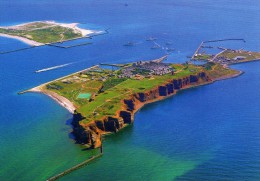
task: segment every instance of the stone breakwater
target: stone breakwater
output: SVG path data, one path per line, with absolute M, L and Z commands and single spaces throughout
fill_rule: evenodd
M 190 75 L 186 77 L 178 79 L 174 79 L 162 85 L 148 91 L 136 93 L 123 100 L 121 100 L 124 106 L 119 110 L 115 114 L 115 116 L 110 116 L 104 117 L 100 120 L 91 120 L 88 124 L 80 122 L 86 118 L 79 113 L 75 112 L 74 114 L 72 123 L 73 127 L 73 133 L 75 137 L 77 143 L 88 145 L 89 148 L 97 148 L 101 146 L 101 135 L 108 133 L 116 133 L 127 125 L 134 123 L 134 116 L 135 112 L 139 110 L 143 106 L 149 103 L 161 100 L 175 94 L 180 90 L 213 82 L 209 76 L 207 76 L 205 72 L 201 72 L 194 75 Z

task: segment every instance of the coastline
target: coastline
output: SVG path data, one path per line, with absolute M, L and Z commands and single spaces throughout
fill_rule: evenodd
M 45 90 L 42 90 L 41 86 L 40 86 L 30 89 L 30 92 L 40 93 L 44 94 L 48 96 L 58 103 L 60 105 L 66 109 L 71 113 L 73 114 L 76 109 L 76 108 L 73 103 L 66 98 L 57 94 L 57 93 Z
M 84 144 L 88 148 L 99 148 L 102 144 L 102 135 L 109 133 L 113 133 L 118 131 L 134 122 L 135 113 L 147 104 L 166 99 L 174 95 L 183 90 L 213 83 L 216 81 L 237 77 L 244 72 L 238 70 L 228 71 L 228 72 L 221 66 L 215 64 L 214 70 L 218 67 L 219 73 L 209 71 L 209 75 L 205 69 L 199 69 L 199 71 L 194 73 L 189 72 L 189 74 L 166 79 L 144 91 L 138 90 L 129 93 L 115 102 L 115 104 L 120 104 L 120 107 L 116 107 L 110 114 L 99 117 L 88 117 L 89 113 L 84 113 L 77 104 L 58 93 L 59 92 L 49 90 L 45 86 L 51 83 L 64 78 L 69 77 L 84 70 L 53 80 L 31 89 L 18 93 L 21 94 L 27 92 L 36 92 L 45 94 L 57 102 L 58 104 L 66 109 L 73 114 L 73 133 L 75 136 L 76 143 Z M 90 69 L 97 66 L 94 66 L 85 70 Z
M 57 26 L 59 26 L 72 29 L 76 33 L 80 33 L 82 36 L 82 38 L 87 37 L 89 37 L 87 36 L 94 33 L 97 32 L 92 30 L 80 28 L 77 25 L 81 23 L 60 23 L 53 21 L 32 21 L 34 22 L 30 22 L 17 25 L 11 26 L 0 26 L 0 28 L 6 29 L 7 28 L 19 29 L 20 27 L 33 23 L 42 22 L 46 23 L 50 25 Z M 10 38 L 18 40 L 28 45 L 33 46 L 41 46 L 46 45 L 46 44 L 34 41 L 35 40 L 26 39 L 28 38 L 18 36 L 1 33 L 0 32 L 0 37 Z
M 76 72 L 60 78 L 47 82 L 38 86 L 19 93 L 20 94 L 27 92 L 31 92 L 40 93 L 44 94 L 48 96 L 54 100 L 60 105 L 66 109 L 71 113 L 73 114 L 76 109 L 76 106 L 70 101 L 66 98 L 56 93 L 51 91 L 43 90 L 42 87 L 54 81 L 60 80 L 62 79 L 81 72 L 87 70 L 88 70 L 94 67 L 96 67 L 99 65 L 96 65 L 89 68 Z M 201 84 L 192 86 L 186 87 L 180 90 L 190 89 L 189 88 L 201 86 L 213 83 L 217 81 L 219 81 L 223 80 L 237 77 L 243 74 L 244 72 L 238 70 L 238 73 L 233 75 L 225 76 L 215 79 L 214 79 L 210 82 L 205 82 Z M 134 112 L 134 114 L 145 105 L 165 99 L 174 95 L 176 95 L 176 93 L 175 93 L 168 96 L 162 97 L 148 101 L 144 103 L 140 104 Z
M 0 33 L 0 37 L 2 37 L 14 39 L 18 40 L 28 45 L 35 46 L 41 46 L 45 44 L 41 43 L 40 43 L 26 38 L 13 35 L 11 35 Z
M 51 82 L 53 81 L 51 81 L 47 83 L 45 83 L 39 86 L 28 90 L 28 92 L 34 92 L 46 94 L 48 96 L 53 99 L 63 107 L 69 111 L 71 113 L 75 113 L 73 112 L 77 109 L 76 108 L 71 101 L 70 101 L 64 97 L 54 92 L 50 91 L 42 90 L 41 87 Z M 238 73 L 233 75 L 228 76 L 224 76 L 213 80 L 211 82 L 207 82 L 197 85 L 186 87 L 180 90 L 183 90 L 191 88 L 205 85 L 213 83 L 217 81 L 225 80 L 226 79 L 235 78 L 243 74 L 245 72 L 241 71 L 238 71 Z M 141 103 L 134 112 L 134 114 L 145 105 L 148 104 L 162 100 L 166 99 L 172 96 L 176 95 L 176 93 L 175 93 L 168 96 L 162 97 L 148 101 L 142 104 Z M 76 73 L 74 73 L 69 75 L 67 76 L 70 76 L 72 75 Z M 87 69 L 82 70 L 83 71 Z M 81 72 L 80 70 L 79 72 Z M 59 79 L 61 79 L 60 77 Z M 56 80 L 58 80 L 57 78 Z

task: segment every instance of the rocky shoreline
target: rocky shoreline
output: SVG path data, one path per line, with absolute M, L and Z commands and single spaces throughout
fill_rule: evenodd
M 213 80 L 204 72 L 200 72 L 200 73 L 182 78 L 173 80 L 146 92 L 140 92 L 130 96 L 129 98 L 120 101 L 124 102 L 124 107 L 117 111 L 115 116 L 111 116 L 105 117 L 99 120 L 93 120 L 86 124 L 85 124 L 80 121 L 86 119 L 80 114 L 75 111 L 72 122 L 73 128 L 73 134 L 75 135 L 76 143 L 83 144 L 89 148 L 96 148 L 100 147 L 102 143 L 101 139 L 102 135 L 109 133 L 115 133 L 119 131 L 126 126 L 134 122 L 134 117 L 135 113 L 145 105 L 154 102 L 167 98 L 176 94 L 178 91 L 193 87 L 207 84 L 212 83 L 217 80 Z M 236 76 L 240 75 L 240 73 L 235 75 Z
M 133 124 L 134 120 L 134 116 L 137 111 L 141 109 L 144 105 L 162 100 L 174 95 L 179 91 L 193 87 L 199 86 L 212 83 L 221 80 L 236 77 L 244 73 L 242 71 L 238 71 L 229 75 L 223 75 L 219 77 L 213 77 L 205 71 L 200 71 L 199 73 L 188 75 L 181 78 L 174 78 L 171 80 L 169 80 L 154 88 L 143 92 L 142 91 L 126 96 L 121 102 L 123 106 L 119 110 L 115 111 L 115 116 L 104 116 L 98 119 L 84 121 L 87 119 L 81 113 L 77 112 L 76 106 L 70 101 L 66 98 L 52 91 L 45 90 L 43 87 L 49 83 L 49 82 L 29 90 L 20 93 L 31 92 L 35 92 L 42 93 L 47 95 L 53 99 L 59 104 L 65 108 L 71 113 L 73 114 L 73 119 L 72 124 L 73 128 L 72 133 L 74 134 L 76 143 L 84 145 L 90 149 L 101 147 L 102 143 L 102 135 L 104 135 L 117 132 L 128 125 Z M 59 78 L 58 80 L 63 78 Z

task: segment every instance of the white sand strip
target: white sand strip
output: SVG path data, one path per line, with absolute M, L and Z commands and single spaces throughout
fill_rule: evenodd
M 26 38 L 17 36 L 11 35 L 0 33 L 0 36 L 3 37 L 15 39 L 23 42 L 29 45 L 34 46 L 40 46 L 45 44 L 37 42 L 36 41 L 30 40 Z

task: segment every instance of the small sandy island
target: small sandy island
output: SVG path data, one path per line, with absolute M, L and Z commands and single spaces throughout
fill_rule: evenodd
M 81 28 L 78 27 L 79 23 L 60 23 L 53 21 L 34 21 L 36 22 L 31 22 L 17 25 L 13 26 L 0 26 L 0 36 L 8 38 L 11 38 L 16 39 L 25 43 L 32 46 L 39 46 L 50 43 L 58 42 L 62 42 L 66 40 L 74 39 L 83 37 L 87 37 L 89 35 L 96 32 L 95 31 Z

